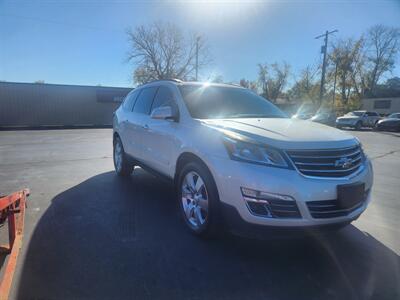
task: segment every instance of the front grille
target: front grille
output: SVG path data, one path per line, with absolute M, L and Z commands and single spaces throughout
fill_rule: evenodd
M 306 203 L 312 217 L 315 218 L 332 218 L 346 216 L 363 205 L 367 198 L 369 190 L 365 191 L 363 199 L 361 201 L 350 206 L 340 202 L 337 199 L 333 200 L 315 201 L 311 201 Z
M 290 150 L 286 151 L 288 155 L 294 164 L 301 173 L 308 176 L 325 177 L 345 177 L 357 171 L 361 166 L 363 159 L 363 154 L 359 145 L 354 145 L 356 146 L 346 148 L 336 149 L 308 150 Z
M 291 201 L 272 199 L 268 199 L 266 203 L 259 202 L 247 201 L 248 207 L 253 214 L 260 216 L 276 218 L 301 218 L 299 210 L 295 201 Z

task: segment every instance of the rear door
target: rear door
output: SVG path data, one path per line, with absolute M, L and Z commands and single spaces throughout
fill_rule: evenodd
M 367 123 L 366 125 L 370 127 L 373 127 L 378 118 L 378 114 L 374 112 L 368 112 L 366 113 L 367 117 Z
M 177 138 L 177 133 L 179 125 L 179 120 L 168 120 L 152 119 L 150 118 L 147 124 L 148 128 L 147 134 L 144 138 L 144 143 L 146 144 L 145 163 L 150 167 L 168 176 L 170 172 L 173 154 L 179 144 Z M 166 106 L 170 106 L 175 115 L 179 117 L 179 111 L 173 91 L 169 86 L 160 86 L 154 99 L 151 109 L 152 112 L 156 108 Z
M 148 130 L 148 125 L 150 111 L 153 100 L 158 88 L 153 86 L 154 87 L 149 87 L 140 89 L 140 93 L 137 98 L 133 107 L 132 113 L 128 119 L 129 134 L 130 152 L 131 156 L 136 159 L 140 161 L 144 160 L 145 147 L 144 140 Z
M 133 107 L 138 95 L 140 91 L 136 90 L 134 90 L 127 95 L 121 107 L 121 112 L 118 116 L 118 124 L 119 122 L 118 132 L 121 138 L 121 139 L 125 152 L 129 154 L 131 151 L 131 145 L 129 139 L 129 134 L 130 136 L 129 130 L 130 130 L 129 126 L 128 121 L 131 117 Z

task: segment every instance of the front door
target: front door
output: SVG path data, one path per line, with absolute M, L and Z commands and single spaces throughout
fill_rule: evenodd
M 179 130 L 179 124 L 178 120 L 167 120 L 153 119 L 149 118 L 146 123 L 147 131 L 143 141 L 145 145 L 145 150 L 144 159 L 146 164 L 150 167 L 166 175 L 170 175 L 171 169 L 171 163 L 173 159 L 173 154 L 179 146 L 178 134 Z M 179 111 L 172 92 L 167 86 L 161 86 L 155 96 L 151 110 L 152 111 L 156 108 L 164 106 L 170 106 L 175 115 L 179 117 Z

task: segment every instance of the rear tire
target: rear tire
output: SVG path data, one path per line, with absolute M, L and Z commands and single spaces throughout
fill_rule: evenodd
M 221 224 L 219 198 L 217 188 L 213 178 L 210 172 L 206 166 L 198 162 L 190 162 L 183 167 L 179 174 L 179 177 L 177 183 L 177 196 L 182 217 L 189 231 L 194 234 L 203 238 L 209 238 L 217 236 L 220 232 Z
M 119 137 L 118 136 L 114 138 L 113 147 L 113 158 L 115 170 L 118 176 L 125 177 L 130 176 L 134 168 L 134 166 L 129 162 L 125 153 L 124 150 L 122 143 Z

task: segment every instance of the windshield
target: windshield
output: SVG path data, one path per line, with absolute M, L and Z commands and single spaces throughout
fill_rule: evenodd
M 392 113 L 394 114 L 391 114 L 387 117 L 390 118 L 400 118 L 400 114 L 396 113 Z
M 237 118 L 288 118 L 285 114 L 269 101 L 257 95 L 249 90 L 235 87 L 212 86 L 196 85 L 183 85 L 179 87 L 183 98 L 190 113 L 193 118 L 202 119 Z
M 352 111 L 354 112 L 350 112 L 346 115 L 355 116 L 363 116 L 364 114 L 364 112 L 360 111 Z

